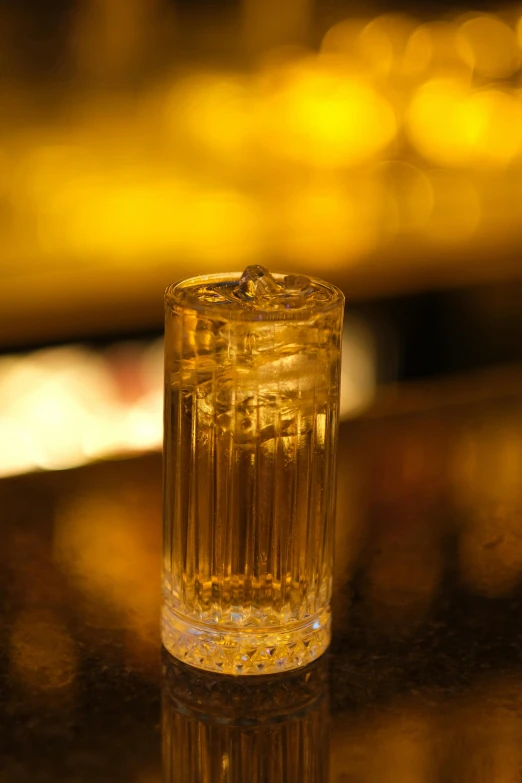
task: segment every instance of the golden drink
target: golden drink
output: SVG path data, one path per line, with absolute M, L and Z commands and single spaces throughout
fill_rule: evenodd
M 164 547 L 164 578 L 163 641 L 169 652 L 190 665 L 231 674 L 260 674 L 300 667 L 319 656 L 328 647 L 330 632 L 329 604 L 332 576 L 335 460 L 338 417 L 340 346 L 344 299 L 340 291 L 329 284 L 302 277 L 271 275 L 261 267 L 249 267 L 241 278 L 232 274 L 185 280 L 167 289 L 165 342 Z

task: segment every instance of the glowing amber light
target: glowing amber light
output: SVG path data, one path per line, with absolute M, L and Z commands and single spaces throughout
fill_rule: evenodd
M 426 232 L 431 241 L 441 244 L 452 243 L 469 239 L 478 227 L 481 216 L 481 206 L 480 197 L 475 186 L 465 175 L 440 170 L 428 173 L 433 193 L 433 210 L 426 227 Z
M 110 176 L 89 177 L 64 182 L 61 188 L 49 194 L 41 213 L 41 234 L 45 239 L 48 248 L 57 252 L 65 247 L 79 256 L 109 253 L 114 258 L 143 258 L 143 254 L 171 252 L 179 246 L 179 218 L 185 211 L 186 195 L 175 183 L 150 180 L 145 182 L 136 181 L 135 172 L 130 171 L 129 181 L 125 182 L 125 174 L 119 176 L 120 184 L 116 184 Z M 173 221 L 173 214 L 178 218 Z
M 449 21 L 433 21 L 419 26 L 412 32 L 405 51 L 405 62 L 411 74 L 427 71 L 434 77 L 443 78 L 464 77 L 468 75 L 470 71 L 469 63 L 472 58 L 471 50 L 465 41 L 461 40 L 457 46 L 460 31 L 457 25 Z
M 401 73 L 405 64 L 405 55 L 409 38 L 415 27 L 414 20 L 402 14 L 388 14 L 372 20 L 362 31 L 359 38 L 359 49 L 364 60 L 369 63 L 377 74 L 385 75 L 395 70 Z
M 321 167 L 351 166 L 369 159 L 384 149 L 394 138 L 396 131 L 396 119 L 389 103 L 368 84 L 344 72 L 338 62 L 329 58 L 302 62 L 288 74 L 286 87 L 276 92 L 269 103 L 268 114 L 269 123 L 267 128 L 269 145 L 281 154 Z
M 159 610 L 159 594 L 157 578 L 156 538 L 158 531 L 155 525 L 143 526 L 143 514 L 155 515 L 149 499 L 125 486 L 116 500 L 109 493 L 95 492 L 74 497 L 64 503 L 57 516 L 54 534 L 54 555 L 58 563 L 68 571 L 80 590 L 94 603 L 99 617 L 110 625 L 131 630 L 145 643 L 152 643 L 150 629 L 155 629 Z
M 364 211 L 369 203 L 363 198 L 360 203 L 353 195 L 339 185 L 323 185 L 319 184 L 315 187 L 304 188 L 278 209 L 278 217 L 280 228 L 279 246 L 288 259 L 298 260 L 302 268 L 311 271 L 317 269 L 317 257 L 321 257 L 323 262 L 334 266 L 369 252 L 375 245 L 377 238 L 371 213 Z
M 432 37 L 426 28 L 419 27 L 414 29 L 407 42 L 405 48 L 403 69 L 405 74 L 413 76 L 424 72 L 428 67 L 433 55 L 433 46 Z
M 326 33 L 321 44 L 321 52 L 328 54 L 342 54 L 349 59 L 354 58 L 359 54 L 358 47 L 358 42 L 360 34 L 366 23 L 364 19 L 347 19 L 333 25 Z
M 232 163 L 249 152 L 248 145 L 251 138 L 255 118 L 254 109 L 253 91 L 236 76 L 208 74 L 203 76 L 192 76 L 184 80 L 171 91 L 166 102 L 167 125 L 175 136 L 182 132 L 188 136 L 188 140 L 199 149 L 214 153 Z
M 484 120 L 482 108 L 473 101 L 471 91 L 458 82 L 447 80 L 431 80 L 422 86 L 415 94 L 409 107 L 407 115 L 407 130 L 413 144 L 423 155 L 437 163 L 448 166 L 462 165 L 472 161 L 476 153 L 476 143 L 482 131 Z
M 218 271 L 218 267 L 232 263 L 241 264 L 249 260 L 255 260 L 260 254 L 262 217 L 259 205 L 245 194 L 237 191 L 223 189 L 223 190 L 195 192 L 188 203 L 184 215 L 184 223 L 179 225 L 183 246 L 188 255 L 199 262 L 204 261 Z
M 469 19 L 462 24 L 458 47 L 464 59 L 468 61 L 477 73 L 490 78 L 505 78 L 512 75 L 520 65 L 520 54 L 515 33 L 506 23 L 493 16 L 482 15 L 477 17 Z
M 507 9 L 503 17 L 475 12 L 420 24 L 405 14 L 396 13 L 338 21 L 325 34 L 318 53 L 291 46 L 268 51 L 250 69 L 181 65 L 135 90 L 99 91 L 99 77 L 127 78 L 145 53 L 159 19 L 155 9 L 124 16 L 125 0 L 117 0 L 117 10 L 107 10 L 100 51 L 87 63 L 94 17 L 80 13 L 70 42 L 76 64 L 95 81 L 62 94 L 66 115 L 49 116 L 36 126 L 10 127 L 8 118 L 0 142 L 0 215 L 5 273 L 0 288 L 0 331 L 6 340 L 44 340 L 95 327 L 90 313 L 97 312 L 96 329 L 112 323 L 151 325 L 145 307 L 136 317 L 126 304 L 146 297 L 151 311 L 153 294 L 164 280 L 202 271 L 246 266 L 270 255 L 284 258 L 287 272 L 298 271 L 320 257 L 342 276 L 344 264 L 359 261 L 361 274 L 376 291 L 384 280 L 367 262 L 371 254 L 381 269 L 388 261 L 388 242 L 406 262 L 413 286 L 426 279 L 421 267 L 442 266 L 439 258 L 423 253 L 425 238 L 444 243 L 470 241 L 470 257 L 478 258 L 473 236 L 480 212 L 481 237 L 497 245 L 501 260 L 493 274 L 505 277 L 520 240 L 519 168 L 522 164 L 522 102 L 518 85 L 522 46 L 522 22 L 519 9 Z M 430 212 L 430 167 L 461 170 L 467 185 L 458 185 L 454 205 L 465 204 L 462 213 L 450 216 L 440 198 Z M 0 457 L 0 471 L 12 470 L 5 464 L 38 465 L 39 457 L 23 422 L 3 416 L 1 434 L 15 442 L 11 457 Z M 260 27 L 242 40 L 268 44 L 275 29 L 273 14 L 255 11 Z M 24 116 L 22 95 L 9 99 L 6 91 L 5 117 Z M 138 413 L 132 420 L 141 443 L 152 439 Z M 298 2 L 288 17 L 303 22 L 310 9 Z M 452 281 L 454 265 L 444 264 L 446 280 Z M 161 15 L 166 31 L 173 17 Z M 77 305 L 82 318 L 69 317 Z M 291 25 L 282 36 L 301 29 Z
M 522 582 L 522 540 L 519 527 L 519 513 L 520 481 L 522 461 L 522 438 L 517 430 L 513 428 L 511 418 L 501 416 L 483 424 L 479 439 L 474 432 L 465 431 L 457 442 L 451 461 L 451 470 L 460 505 L 469 511 L 462 517 L 468 521 L 462 529 L 459 542 L 461 571 L 464 579 L 475 591 L 493 597 L 507 594 Z
M 497 165 L 507 164 L 520 153 L 522 146 L 522 101 L 517 96 L 498 90 L 487 90 L 476 94 L 472 100 L 476 109 L 482 115 L 481 130 L 476 140 L 477 151 L 482 157 L 482 162 Z
M 432 80 L 419 89 L 409 106 L 407 127 L 411 140 L 423 155 L 437 163 L 448 166 L 472 164 L 476 167 L 485 163 L 496 167 L 507 163 L 519 154 L 522 144 L 522 101 L 516 95 L 498 90 L 472 91 L 459 82 L 444 80 Z
M 378 165 L 373 172 L 376 189 L 375 197 L 378 203 L 379 224 L 392 234 L 405 233 L 421 230 L 427 223 L 431 215 L 433 207 L 433 191 L 429 177 L 416 166 L 402 161 L 390 161 Z

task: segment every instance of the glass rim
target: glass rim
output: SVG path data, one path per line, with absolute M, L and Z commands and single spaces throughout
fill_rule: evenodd
M 302 307 L 289 307 L 284 309 L 254 308 L 249 307 L 247 303 L 229 304 L 203 302 L 195 297 L 188 297 L 182 300 L 179 296 L 179 292 L 190 287 L 207 283 L 223 283 L 239 281 L 243 272 L 225 272 L 186 277 L 172 283 L 165 289 L 164 298 L 166 308 L 173 310 L 189 313 L 194 311 L 204 314 L 223 317 L 229 320 L 246 321 L 279 321 L 283 322 L 308 320 L 311 316 L 320 315 L 339 308 L 344 308 L 345 297 L 342 291 L 336 285 L 315 277 L 307 276 L 309 281 L 330 294 L 330 298 L 321 302 L 313 302 Z M 271 274 L 278 281 L 283 280 L 286 274 L 276 272 Z

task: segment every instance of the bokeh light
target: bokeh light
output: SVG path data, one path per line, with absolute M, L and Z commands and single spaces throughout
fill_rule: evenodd
M 415 165 L 401 161 L 388 161 L 378 165 L 371 174 L 377 189 L 376 200 L 379 205 L 379 225 L 392 236 L 399 234 L 410 233 L 422 230 L 428 222 L 432 213 L 434 198 L 431 182 L 428 175 Z
M 343 62 L 351 64 L 354 67 L 361 66 L 358 43 L 361 32 L 369 21 L 367 19 L 359 18 L 351 18 L 336 23 L 326 32 L 321 43 L 321 53 L 328 54 L 343 55 Z
M 407 129 L 412 142 L 419 152 L 428 159 L 442 166 L 463 166 L 473 162 L 477 142 L 484 123 L 483 113 L 480 108 L 473 100 L 473 94 L 467 86 L 457 81 L 437 79 L 426 82 L 413 96 L 408 112 Z
M 485 90 L 475 94 L 473 101 L 482 116 L 481 130 L 476 140 L 477 151 L 482 162 L 496 168 L 508 164 L 522 152 L 522 102 L 518 96 L 508 92 L 497 90 Z
M 332 168 L 350 166 L 369 160 L 387 147 L 394 138 L 396 131 L 396 120 L 391 106 L 370 84 L 343 69 L 342 62 L 325 55 L 319 58 L 309 58 L 289 67 L 282 77 L 283 85 L 268 95 L 263 133 L 270 149 L 285 157 L 322 168 Z
M 79 346 L 46 349 L 26 356 L 3 358 L 0 363 L 0 441 L 7 446 L 0 450 L 0 476 L 21 473 L 36 469 L 59 469 L 73 467 L 98 458 L 159 448 L 162 440 L 163 368 L 162 339 L 156 344 L 134 346 L 131 386 L 136 392 L 129 398 L 128 382 L 123 392 L 118 383 L 118 364 L 110 354 L 104 355 Z
M 472 69 L 469 63 L 472 59 L 472 54 L 468 44 L 461 38 L 459 26 L 454 22 L 447 20 L 436 20 L 419 25 L 411 34 L 406 51 L 406 61 L 411 59 L 413 63 L 418 63 L 419 73 L 428 74 L 431 78 L 454 79 L 465 79 L 469 82 Z
M 152 652 L 156 649 L 158 629 L 157 624 L 160 608 L 157 555 L 162 528 L 155 523 L 160 517 L 159 497 L 138 487 L 121 486 L 118 498 L 110 491 L 87 492 L 64 498 L 56 515 L 53 547 L 55 560 L 65 571 L 78 590 L 82 600 L 89 604 L 93 622 L 101 627 L 114 627 L 132 632 L 128 643 L 141 654 L 144 650 Z M 143 518 L 149 518 L 153 523 L 144 525 Z
M 227 165 L 249 162 L 245 160 L 250 151 L 254 128 L 256 108 L 253 92 L 246 81 L 233 74 L 210 74 L 187 77 L 174 87 L 168 96 L 165 107 L 167 126 L 174 139 L 184 136 L 197 152 L 205 151 L 226 161 Z
M 237 32 L 245 49 L 226 52 L 229 18 L 217 29 L 208 29 L 208 56 L 187 54 L 202 31 L 176 49 L 185 20 L 177 19 L 160 0 L 148 5 L 135 0 L 127 14 L 122 3 L 98 10 L 105 25 L 93 62 L 94 6 L 82 2 L 63 36 L 72 55 L 70 79 L 56 86 L 61 111 L 50 111 L 51 95 L 35 101 L 32 91 L 3 93 L 5 120 L 0 131 L 0 225 L 3 240 L 0 331 L 6 345 L 67 338 L 115 329 L 159 328 L 162 313 L 158 293 L 171 281 L 182 276 L 280 259 L 288 272 L 316 271 L 323 262 L 332 280 L 347 290 L 353 282 L 376 297 L 407 280 L 410 291 L 423 286 L 429 278 L 447 286 L 455 279 L 483 280 L 485 249 L 495 243 L 497 262 L 487 272 L 492 279 L 507 278 L 522 239 L 519 187 L 522 158 L 522 94 L 519 86 L 522 45 L 520 11 L 513 8 L 418 19 L 400 12 L 331 18 L 331 27 L 313 30 L 309 6 L 297 2 L 285 11 L 285 33 L 281 39 L 270 10 L 250 4 Z M 27 463 L 25 438 L 16 422 L 1 424 L 6 437 L 19 432 L 18 463 Z M 452 197 L 445 182 L 456 183 Z
M 333 269 L 337 264 L 356 259 L 370 251 L 374 246 L 377 239 L 373 229 L 372 217 L 364 212 L 368 202 L 363 199 L 358 201 L 355 195 L 338 183 L 319 183 L 315 187 L 303 187 L 300 191 L 286 200 L 278 211 L 277 219 L 281 226 L 281 231 L 278 246 L 284 257 L 298 262 L 301 268 L 312 272 L 317 269 L 317 260 L 320 256 L 323 265 Z
M 487 78 L 508 78 L 519 68 L 521 55 L 517 41 L 515 31 L 500 19 L 492 15 L 480 15 L 465 20 L 462 24 L 460 33 L 462 42 L 458 44 L 459 52 L 472 68 L 480 75 Z
M 466 176 L 458 173 L 440 170 L 429 171 L 429 178 L 433 194 L 433 209 L 426 227 L 428 238 L 433 242 L 440 245 L 466 241 L 474 234 L 479 225 L 481 217 L 481 205 L 480 196 L 473 182 Z
M 50 348 L 25 355 L 5 357 L 0 360 L 0 441 L 5 448 L 0 449 L 0 478 L 34 471 L 67 469 L 97 460 L 161 450 L 163 438 L 163 399 L 164 371 L 163 338 L 117 343 L 98 351 L 79 346 Z M 342 396 L 341 415 L 346 418 L 370 403 L 376 387 L 376 351 L 373 338 L 364 324 L 353 317 L 347 318 L 344 335 L 345 363 L 341 380 Z
M 522 438 L 509 417 L 501 414 L 492 421 L 484 423 L 479 436 L 469 428 L 465 428 L 456 441 L 451 466 L 458 506 L 467 515 L 467 523 L 463 527 L 459 542 L 460 566 L 465 583 L 481 594 L 492 597 L 506 595 L 522 581 L 522 539 L 519 528 L 521 502 Z
M 371 70 L 377 77 L 387 76 L 394 72 L 399 74 L 405 73 L 415 72 L 419 66 L 415 64 L 415 54 L 410 48 L 408 61 L 407 56 L 409 40 L 416 27 L 416 21 L 402 14 L 397 13 L 380 16 L 368 23 L 361 32 L 359 38 L 359 50 L 364 61 L 368 63 Z

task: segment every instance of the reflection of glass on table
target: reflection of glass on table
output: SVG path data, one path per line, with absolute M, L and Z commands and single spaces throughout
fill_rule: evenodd
M 202 668 L 233 674 L 261 674 L 300 667 L 322 654 L 330 642 L 330 602 L 332 576 L 335 460 L 338 415 L 340 344 L 344 299 L 340 291 L 327 283 L 298 276 L 273 276 L 261 267 L 249 267 L 243 275 L 217 275 L 187 280 L 167 288 L 165 343 L 165 489 L 163 642 L 169 651 L 183 661 Z
M 188 667 L 164 655 L 163 705 L 162 710 L 163 742 L 163 783 L 208 783 L 225 780 L 229 783 L 259 783 L 266 781 L 293 783 L 327 783 L 329 766 L 328 662 L 325 658 L 300 670 L 261 679 L 220 677 Z

